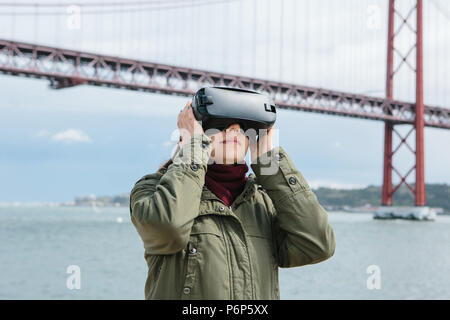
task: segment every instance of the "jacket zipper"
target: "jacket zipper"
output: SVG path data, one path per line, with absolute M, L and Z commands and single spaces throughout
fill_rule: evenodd
M 248 259 L 249 263 L 250 273 L 250 279 L 252 295 L 252 299 L 254 299 L 253 275 L 253 270 L 251 262 L 251 259 L 248 246 L 249 246 L 247 237 L 244 229 L 241 222 L 236 216 L 232 215 L 229 216 L 231 217 L 237 221 L 243 233 L 245 241 L 245 246 Z M 222 234 L 225 236 L 222 222 L 223 223 L 222 219 L 220 219 L 221 226 L 222 230 Z M 221 199 L 217 198 L 220 202 L 221 202 L 231 210 L 232 204 L 231 206 L 227 206 Z M 225 238 L 227 237 L 223 237 L 226 243 L 227 249 L 227 253 L 228 251 L 228 242 Z M 231 277 L 231 273 L 229 270 L 230 275 Z M 231 267 L 231 266 L 232 265 L 228 266 Z
M 222 217 L 219 217 L 219 222 L 222 234 L 223 234 L 224 238 L 223 237 L 224 240 L 225 248 L 227 256 L 227 261 L 229 278 L 230 294 L 229 299 L 233 299 L 234 295 L 233 279 L 232 274 L 231 265 L 231 261 L 229 257 L 229 246 L 227 238 L 227 235 L 225 234 L 223 224 Z

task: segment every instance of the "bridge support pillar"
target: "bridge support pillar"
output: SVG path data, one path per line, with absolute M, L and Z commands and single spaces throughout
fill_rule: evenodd
M 416 90 L 415 119 L 414 126 L 410 132 L 405 137 L 401 137 L 399 133 L 394 129 L 394 123 L 390 121 L 385 121 L 384 140 L 383 171 L 383 180 L 381 204 L 384 206 L 393 206 L 393 195 L 403 182 L 410 189 L 414 196 L 416 206 L 426 206 L 426 201 L 424 167 L 424 107 L 423 84 L 423 35 L 422 0 L 417 0 L 416 5 L 412 10 L 416 9 L 416 29 L 415 31 L 416 41 L 414 45 L 416 50 L 416 67 L 413 71 L 416 77 Z M 399 31 L 407 22 L 410 15 L 403 17 L 396 8 L 396 0 L 389 0 L 388 25 L 387 61 L 386 84 L 386 98 L 392 100 L 393 94 L 394 75 L 405 62 L 411 50 L 405 56 L 401 56 L 402 60 L 394 72 L 394 40 Z M 413 152 L 415 159 L 415 165 L 403 176 L 394 168 L 392 160 L 394 154 L 403 143 Z M 415 130 L 415 151 L 410 147 L 406 140 L 413 130 Z M 412 170 L 415 170 L 415 183 L 414 187 L 410 186 L 406 181 L 407 177 Z M 401 140 L 397 148 L 392 149 L 392 135 L 393 131 L 397 134 Z M 399 184 L 394 188 L 392 182 L 392 172 L 394 169 L 401 179 Z M 396 13 L 401 17 L 402 22 L 397 31 L 394 30 L 394 23 Z
M 392 188 L 392 139 L 393 123 L 388 121 L 385 122 L 384 141 L 384 146 L 383 169 L 383 175 L 382 198 L 382 206 L 390 206 L 393 204 L 392 195 L 393 197 Z

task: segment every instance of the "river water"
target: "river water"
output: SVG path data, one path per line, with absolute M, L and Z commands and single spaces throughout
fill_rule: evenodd
M 130 220 L 128 208 L 52 207 L 0 207 L 0 299 L 143 299 L 147 271 L 142 244 Z M 281 299 L 450 299 L 450 216 L 438 216 L 436 221 L 374 220 L 369 213 L 357 213 L 329 212 L 329 220 L 334 230 L 337 244 L 334 257 L 318 264 L 279 270 Z M 69 266 L 78 266 L 80 289 L 70 289 L 66 282 L 74 277 L 68 270 Z

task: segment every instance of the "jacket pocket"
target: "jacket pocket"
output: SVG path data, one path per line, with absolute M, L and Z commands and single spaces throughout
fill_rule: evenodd
M 199 216 L 194 222 L 191 232 L 191 235 L 198 235 L 205 234 L 214 235 L 221 238 L 222 234 L 220 228 L 217 222 L 209 215 L 202 215 L 204 216 Z
M 205 215 L 197 218 L 194 222 L 188 243 L 185 249 L 185 268 L 183 282 L 181 290 L 181 299 L 185 300 L 190 299 L 221 299 L 228 298 L 230 294 L 229 257 L 224 242 L 224 237 L 219 227 L 217 222 L 212 215 Z

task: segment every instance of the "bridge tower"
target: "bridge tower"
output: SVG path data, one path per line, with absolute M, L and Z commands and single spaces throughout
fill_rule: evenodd
M 416 75 L 415 88 L 416 93 L 415 110 L 415 122 L 411 129 L 403 138 L 398 131 L 394 129 L 395 122 L 391 121 L 385 121 L 384 140 L 383 176 L 382 195 L 382 206 L 392 206 L 393 202 L 393 195 L 404 182 L 413 195 L 415 200 L 415 206 L 425 206 L 426 202 L 424 168 L 424 108 L 423 85 L 423 39 L 422 0 L 416 0 L 415 4 L 409 11 L 406 16 L 397 10 L 396 4 L 397 0 L 389 0 L 388 21 L 387 67 L 386 80 L 386 98 L 393 100 L 394 76 L 402 65 L 408 66 Z M 415 157 L 415 165 L 403 176 L 393 165 L 392 160 L 394 153 L 404 144 L 409 148 Z M 411 32 L 415 34 L 415 44 L 403 55 L 395 46 L 395 40 L 400 31 L 403 27 L 407 27 Z M 406 140 L 413 130 L 415 133 L 415 151 L 409 146 Z M 414 48 L 416 49 L 416 64 L 415 69 L 407 60 L 408 56 L 413 52 Z M 406 182 L 406 178 L 415 169 L 415 183 L 414 188 Z M 397 134 L 401 140 L 398 146 L 393 151 L 392 140 L 393 133 Z M 392 179 L 392 173 L 394 170 L 400 178 L 400 183 L 393 188 Z M 394 70 L 394 55 L 395 51 L 399 54 L 401 58 L 399 65 Z M 415 31 L 409 22 L 409 18 L 416 12 L 416 26 Z M 395 15 L 399 16 L 402 21 L 396 30 L 394 29 Z

